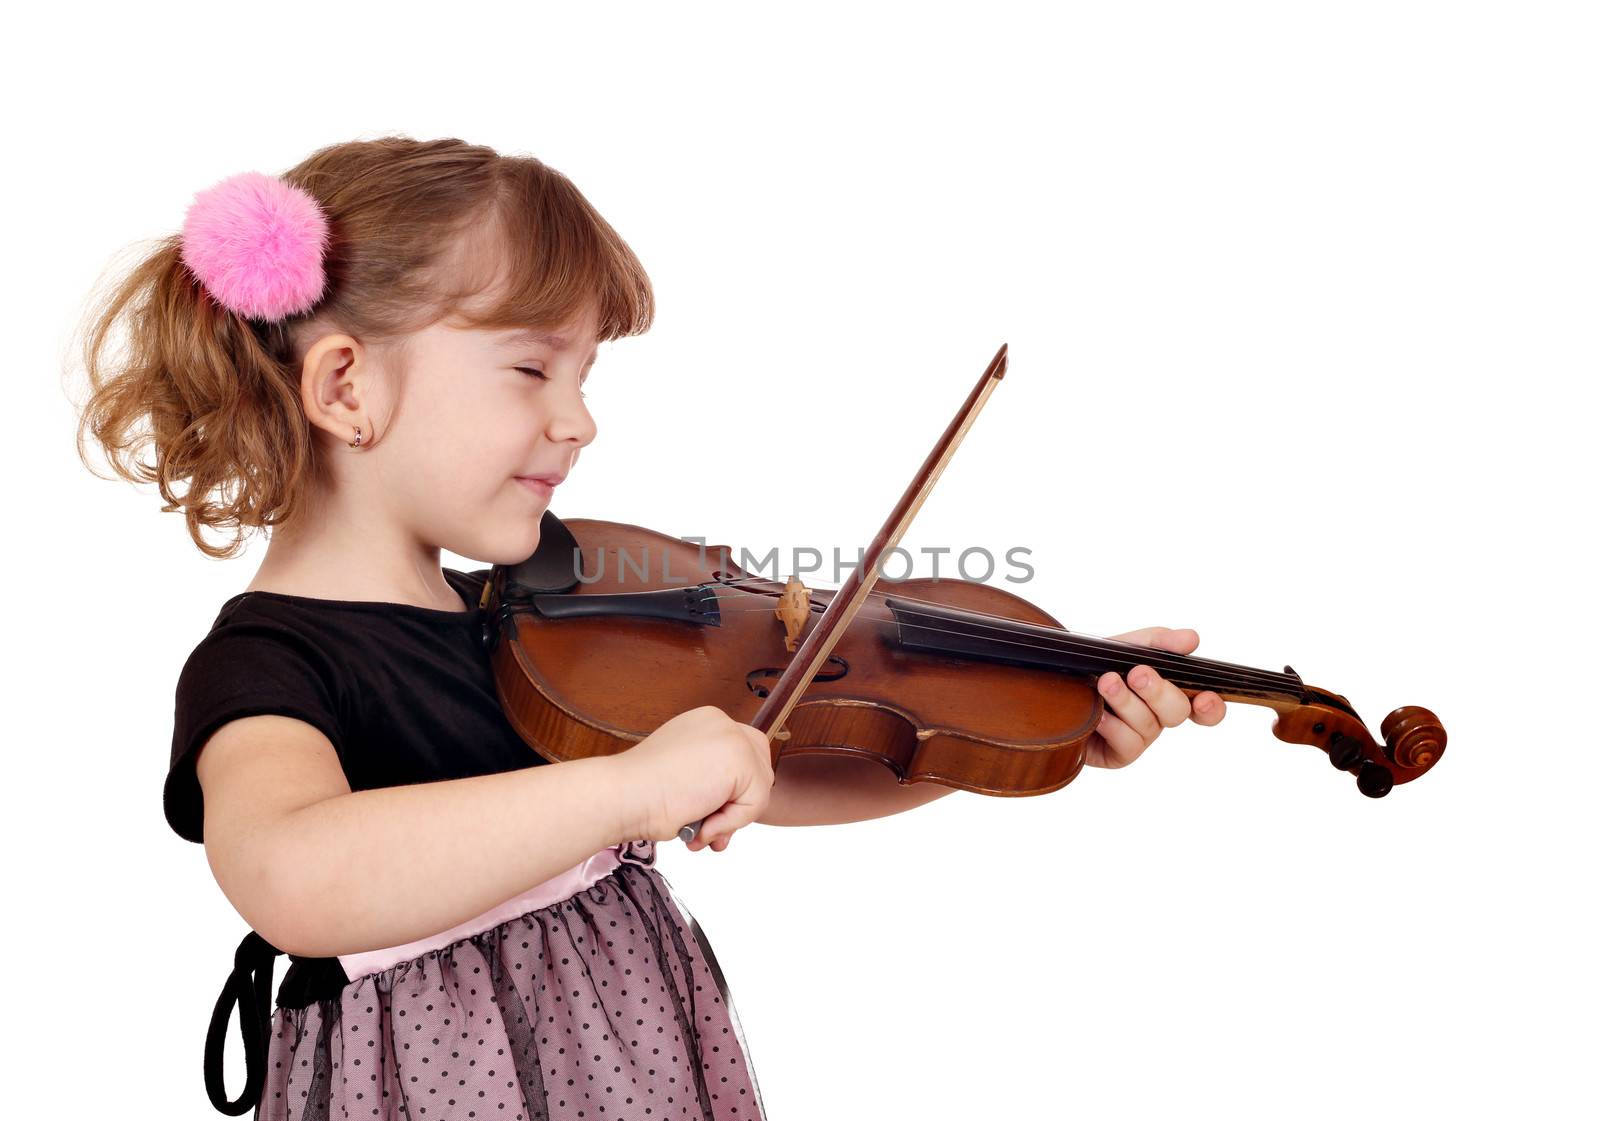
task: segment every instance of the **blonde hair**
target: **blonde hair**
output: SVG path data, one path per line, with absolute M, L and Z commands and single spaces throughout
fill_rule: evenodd
M 419 140 L 394 136 L 325 146 L 280 177 L 315 196 L 328 218 L 327 289 L 315 308 L 275 324 L 243 319 L 220 306 L 180 260 L 180 235 L 164 238 L 91 305 L 80 332 L 89 392 L 81 408 L 77 437 L 78 457 L 97 475 L 85 452 L 89 439 L 100 445 L 116 474 L 132 482 L 156 482 L 168 512 L 181 509 L 196 547 L 217 559 L 238 555 L 250 528 L 286 524 L 302 509 L 310 489 L 327 482 L 326 466 L 301 403 L 300 358 L 313 319 L 369 343 L 403 349 L 406 336 L 447 317 L 483 329 L 560 326 L 588 307 L 596 308 L 599 341 L 642 334 L 654 320 L 654 299 L 649 279 L 634 253 L 568 178 L 533 157 L 510 157 L 457 139 Z M 498 296 L 486 307 L 472 308 L 468 301 L 494 283 Z M 216 546 L 201 537 L 202 526 L 234 535 Z M 111 341 L 120 328 L 127 344 L 115 351 Z M 495 264 L 489 273 L 473 265 L 485 259 Z

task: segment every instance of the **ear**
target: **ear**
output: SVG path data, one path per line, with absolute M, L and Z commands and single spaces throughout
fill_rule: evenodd
M 329 334 L 317 339 L 308 350 L 302 364 L 301 383 L 302 402 L 309 422 L 349 444 L 355 437 L 355 428 L 360 427 L 363 447 L 370 444 L 376 436 L 369 412 L 374 396 L 374 366 L 369 349 L 348 334 Z

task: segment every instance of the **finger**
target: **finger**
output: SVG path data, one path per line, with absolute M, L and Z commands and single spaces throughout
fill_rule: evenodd
M 1103 710 L 1101 720 L 1096 730 L 1105 743 L 1105 766 L 1119 768 L 1135 761 L 1150 744 L 1137 731 L 1131 728 L 1108 708 Z
M 1099 677 L 1098 685 L 1099 691 L 1123 723 L 1141 736 L 1145 747 L 1160 733 L 1160 724 L 1143 699 L 1122 680 L 1113 670 Z
M 696 851 L 709 848 L 715 851 L 721 850 L 717 847 L 719 843 L 725 846 L 727 838 L 726 834 L 720 835 L 712 834 L 707 831 L 707 827 L 703 825 L 693 841 L 687 843 L 685 847 L 691 851 Z
M 740 828 L 752 822 L 761 812 L 762 806 L 739 798 L 730 801 L 713 813 L 707 816 L 694 842 L 690 842 L 691 849 L 712 845 L 719 840 L 725 840 Z
M 1190 717 L 1190 703 L 1187 695 L 1170 682 L 1164 679 L 1149 666 L 1136 666 L 1129 672 L 1127 680 L 1154 714 L 1162 728 L 1174 728 Z
M 724 811 L 720 810 L 706 818 L 694 841 L 690 842 L 688 847 L 693 851 L 712 846 L 717 841 L 730 834 L 738 827 L 730 819 L 730 815 Z
M 1111 637 L 1124 641 L 1178 653 L 1190 653 L 1199 645 L 1199 634 L 1191 628 L 1174 629 L 1163 627 L 1146 627 Z
M 1196 723 L 1208 726 L 1214 725 L 1221 721 L 1225 714 L 1225 703 L 1216 692 L 1207 691 L 1197 694 L 1192 703 L 1192 712 L 1191 719 Z
M 725 807 L 711 814 L 706 815 L 692 840 L 688 841 L 685 846 L 689 851 L 698 851 L 709 846 L 715 840 L 722 835 L 722 831 L 726 829 L 727 815 Z

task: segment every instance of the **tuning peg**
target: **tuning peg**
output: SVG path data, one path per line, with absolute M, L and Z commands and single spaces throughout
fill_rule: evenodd
M 1357 777 L 1358 789 L 1365 795 L 1372 798 L 1380 798 L 1386 795 L 1394 785 L 1392 773 L 1388 769 L 1370 761 L 1366 761 L 1362 765 Z
M 1338 732 L 1334 732 L 1331 737 L 1328 749 L 1329 758 L 1333 766 L 1342 771 L 1348 771 L 1362 761 L 1362 754 L 1359 741 L 1344 736 Z

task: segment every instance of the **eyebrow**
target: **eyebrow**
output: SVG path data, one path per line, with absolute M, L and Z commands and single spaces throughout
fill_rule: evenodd
M 506 346 L 528 345 L 532 344 L 545 345 L 557 350 L 567 350 L 572 348 L 572 341 L 565 336 L 551 332 L 530 328 L 507 332 L 503 341 Z M 598 341 L 594 353 L 591 357 L 591 363 L 598 353 Z
M 563 336 L 555 333 L 533 329 L 523 329 L 506 333 L 504 341 L 509 345 L 535 343 L 551 346 L 557 349 L 568 349 L 571 345 L 570 340 Z

